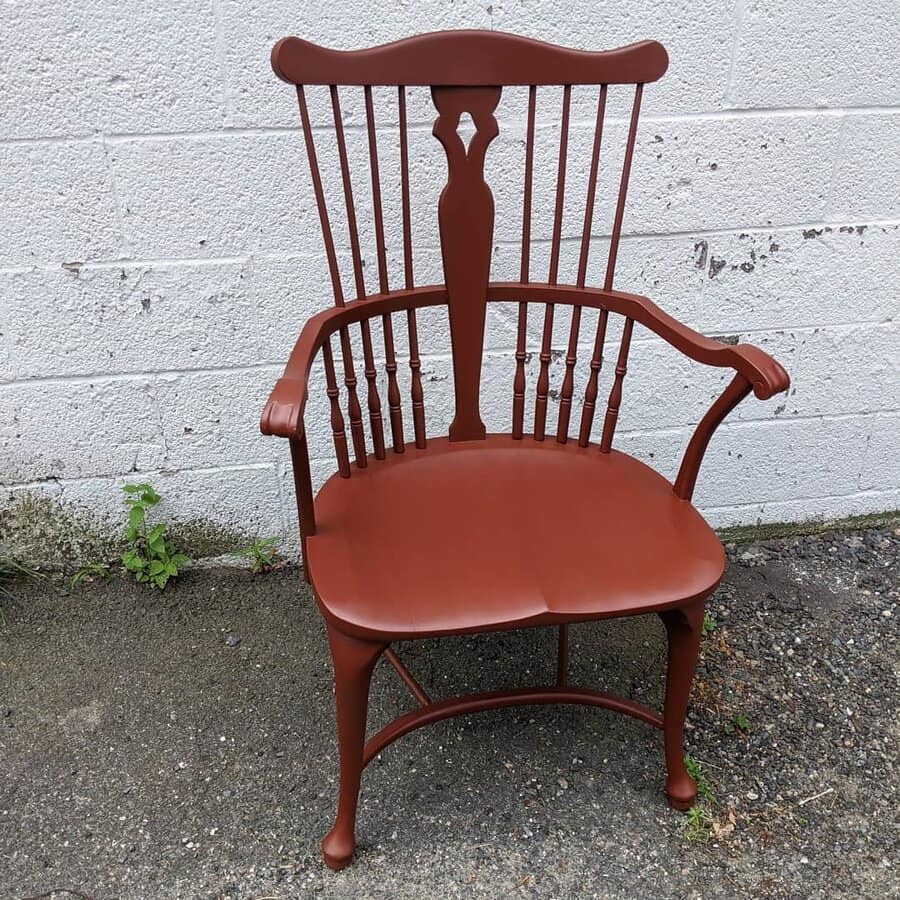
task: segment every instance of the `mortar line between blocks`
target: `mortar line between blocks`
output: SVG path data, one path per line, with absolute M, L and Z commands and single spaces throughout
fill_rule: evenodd
M 284 369 L 285 359 L 226 366 L 133 370 L 79 374 L 22 377 L 0 382 L 0 393 L 9 388 L 35 384 L 93 383 L 99 381 L 123 381 L 186 375 L 224 375 L 243 372 L 270 372 L 276 376 Z M 818 332 L 832 333 L 860 328 L 876 329 L 893 327 L 894 321 L 889 319 L 802 325 L 779 325 L 767 328 L 745 330 L 722 328 L 706 328 L 701 330 L 687 323 L 706 336 L 713 336 L 731 332 L 750 339 L 775 335 L 787 332 L 804 334 Z M 507 358 L 515 351 L 514 345 L 484 347 L 485 356 L 489 358 Z M 633 346 L 668 345 L 662 337 L 650 333 L 633 339 Z M 421 356 L 423 364 L 452 361 L 452 352 L 439 353 L 425 353 Z M 525 350 L 533 353 L 537 352 L 537 346 L 529 343 Z M 592 345 L 588 342 L 578 345 L 580 350 L 586 350 Z M 608 340 L 607 345 L 612 348 L 618 346 L 617 340 Z M 705 369 L 718 368 L 724 371 L 731 371 L 726 367 L 705 367 Z M 383 364 L 384 358 L 376 355 L 376 362 Z
M 226 472 L 275 471 L 275 462 L 260 462 L 256 463 L 233 464 L 218 466 L 149 469 L 122 473 L 108 473 L 61 478 L 57 477 L 49 477 L 34 479 L 30 481 L 5 484 L 0 485 L 0 490 L 10 490 L 17 491 L 44 488 L 51 484 L 63 489 L 68 485 L 110 481 L 127 483 L 128 481 L 143 480 L 153 477 L 168 477 L 186 474 L 206 475 Z
M 775 505 L 797 503 L 819 502 L 830 500 L 842 500 L 866 497 L 894 496 L 900 493 L 897 489 L 868 489 L 843 494 L 815 496 L 793 497 L 787 499 L 759 501 L 755 503 L 720 505 L 716 506 L 698 505 L 699 509 L 706 513 L 727 511 L 756 509 Z
M 648 113 L 641 118 L 643 123 L 685 122 L 707 120 L 711 121 L 750 118 L 804 118 L 873 115 L 900 115 L 900 105 L 875 105 L 862 106 L 790 107 L 735 107 L 712 110 L 665 114 Z M 169 132 L 165 131 L 106 133 L 103 137 L 112 144 L 139 141 L 196 140 L 258 136 L 262 137 L 301 133 L 299 125 L 269 126 L 234 126 L 219 128 Z M 72 135 L 52 135 L 6 138 L 0 139 L 0 146 L 31 145 L 54 145 L 96 142 L 102 134 L 98 131 Z M 409 122 L 410 133 L 430 133 L 434 121 Z M 346 122 L 344 127 L 346 132 L 366 133 L 365 123 Z M 574 128 L 593 128 L 594 119 L 573 119 L 570 124 Z M 628 120 L 628 116 L 610 116 L 606 119 L 609 124 L 625 124 Z M 330 125 L 313 125 L 314 134 L 331 133 Z M 396 127 L 383 126 L 377 129 L 378 133 L 395 134 Z M 551 124 L 538 123 L 538 128 L 553 128 Z
M 231 366 L 216 366 L 205 368 L 180 368 L 101 373 L 77 374 L 61 376 L 37 376 L 0 383 L 0 392 L 13 386 L 36 384 L 47 385 L 73 383 L 90 383 L 109 381 L 130 381 L 162 378 L 174 376 L 198 374 L 211 375 L 225 375 L 235 372 L 264 372 L 269 371 L 276 377 L 284 368 L 284 361 L 272 362 L 249 363 Z
M 840 122 L 834 156 L 828 182 L 823 195 L 822 209 L 824 218 L 828 218 L 830 213 L 833 200 L 833 194 L 842 160 L 848 120 L 846 116 L 842 116 Z
M 106 169 L 115 208 L 115 215 L 118 232 L 118 242 L 120 251 L 131 256 L 132 249 L 126 236 L 126 231 L 124 223 L 124 216 L 122 199 L 115 172 L 110 155 L 110 148 L 104 136 L 100 134 L 100 140 L 103 150 Z
M 667 231 L 625 232 L 620 236 L 623 242 L 634 240 L 719 236 L 731 236 L 743 234 L 786 233 L 798 230 L 821 229 L 829 228 L 833 231 L 842 227 L 891 227 L 900 225 L 900 219 L 889 218 L 855 222 L 821 219 L 784 224 L 753 224 L 715 228 L 691 229 L 682 229 Z M 520 248 L 522 241 L 515 239 L 498 239 L 493 243 L 497 246 Z M 574 235 L 561 237 L 561 245 L 580 245 L 581 237 Z M 536 247 L 552 244 L 551 238 L 532 238 L 531 247 Z M 609 233 L 591 235 L 592 241 L 603 241 L 609 237 Z
M 261 462 L 235 463 L 228 465 L 146 469 L 139 472 L 110 473 L 62 478 L 49 476 L 28 481 L 0 484 L 0 490 L 19 491 L 56 485 L 63 488 L 68 484 L 76 484 L 94 481 L 125 481 L 129 479 L 188 474 L 213 474 L 221 472 L 259 471 L 270 470 L 278 479 L 278 461 L 265 461 Z M 719 429 L 719 433 L 748 428 L 770 427 L 813 421 L 835 421 L 864 420 L 876 418 L 892 418 L 900 416 L 900 410 L 886 410 L 863 413 L 854 413 L 798 417 L 787 419 L 758 419 L 723 423 Z M 655 429 L 635 429 L 621 432 L 620 437 L 656 438 L 676 435 L 688 439 L 694 427 L 689 424 L 685 426 L 674 426 Z M 312 464 L 333 458 L 326 455 L 315 455 L 311 457 Z M 746 506 L 758 506 L 770 501 L 760 501 Z M 817 498 L 791 498 L 791 500 L 808 500 Z
M 220 111 L 222 127 L 227 128 L 230 122 L 232 105 L 231 100 L 230 82 L 227 76 L 225 61 L 225 42 L 221 4 L 221 0 L 210 0 L 214 26 L 214 53 L 219 83 L 221 89 L 220 98 Z
M 287 469 L 283 459 L 278 459 L 274 464 L 274 472 L 277 484 L 277 488 L 279 504 L 279 518 L 281 525 L 281 540 L 287 541 L 290 531 L 289 524 L 290 518 L 288 514 L 287 501 L 283 483 L 287 473 Z
M 794 423 L 808 423 L 812 421 L 825 422 L 839 422 L 853 420 L 866 420 L 882 418 L 888 419 L 900 416 L 900 409 L 880 409 L 861 413 L 814 414 L 784 418 L 769 417 L 765 418 L 752 418 L 740 420 L 725 420 L 717 430 L 717 434 L 748 428 L 771 427 Z M 620 437 L 658 437 L 682 434 L 687 438 L 694 430 L 696 423 L 688 423 L 684 425 L 670 426 L 656 428 L 623 430 Z
M 86 261 L 74 263 L 67 260 L 45 260 L 28 264 L 0 266 L 0 275 L 55 271 L 64 266 L 75 266 L 78 270 L 90 271 L 121 268 L 234 265 L 246 264 L 250 262 L 286 262 L 324 259 L 320 253 L 255 253 L 217 256 L 130 257 L 109 260 Z M 789 233 L 797 230 L 855 228 L 891 228 L 900 226 L 900 219 L 894 218 L 843 221 L 838 219 L 824 219 L 784 224 L 747 224 L 737 226 L 622 233 L 622 242 L 652 239 L 702 238 L 707 237 Z M 521 247 L 518 239 L 497 239 L 493 244 L 498 247 Z M 561 238 L 563 246 L 580 244 L 581 237 L 574 236 Z M 551 244 L 550 239 L 533 238 L 532 248 Z M 605 241 L 609 236 L 606 232 L 591 235 L 592 241 Z M 437 247 L 424 246 L 416 248 L 419 252 L 439 252 Z

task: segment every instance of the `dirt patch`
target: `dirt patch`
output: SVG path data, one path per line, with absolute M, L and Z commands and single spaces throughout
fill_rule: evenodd
M 642 724 L 604 711 L 576 708 L 522 708 L 444 722 L 406 737 L 372 764 L 363 782 L 357 862 L 343 873 L 330 873 L 319 860 L 318 842 L 330 824 L 337 779 L 330 669 L 322 625 L 298 570 L 285 570 L 254 578 L 236 569 L 197 570 L 160 596 L 118 578 L 70 590 L 61 579 L 20 586 L 0 636 L 0 896 L 16 899 L 64 887 L 96 898 L 174 898 L 719 897 L 898 897 L 896 811 L 898 804 L 898 530 L 884 529 L 729 546 L 732 567 L 709 609 L 716 625 L 705 640 L 689 722 L 688 749 L 704 768 L 713 796 L 699 844 L 686 840 L 684 816 L 666 808 L 662 792 L 660 736 Z M 555 636 L 547 629 L 402 645 L 399 652 L 433 695 L 553 679 Z M 659 705 L 662 696 L 663 632 L 656 618 L 643 618 L 574 628 L 572 679 Z M 411 705 L 404 688 L 382 663 L 373 686 L 372 727 Z

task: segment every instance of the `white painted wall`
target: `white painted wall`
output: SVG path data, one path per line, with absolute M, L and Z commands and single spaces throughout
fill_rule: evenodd
M 781 359 L 793 376 L 792 393 L 763 404 L 750 398 L 721 430 L 709 453 L 695 498 L 715 526 L 835 517 L 900 507 L 900 339 L 900 67 L 900 9 L 894 0 L 851 5 L 835 0 L 739 0 L 735 3 L 634 2 L 290 2 L 283 0 L 10 2 L 3 6 L 0 102 L 0 483 L 4 505 L 28 492 L 120 519 L 122 480 L 148 477 L 164 495 L 171 518 L 201 518 L 293 540 L 295 518 L 285 442 L 258 436 L 257 415 L 303 320 L 330 300 L 292 93 L 269 72 L 268 53 L 275 39 L 291 33 L 338 47 L 366 46 L 421 31 L 465 27 L 501 29 L 595 50 L 653 36 L 670 50 L 670 72 L 647 91 L 616 286 L 649 295 L 664 308 L 705 332 L 760 344 Z M 646 333 L 638 332 L 625 391 L 619 445 L 651 461 L 670 477 L 690 429 L 726 376 L 685 363 Z M 522 98 L 511 90 L 500 109 L 502 132 L 489 157 L 498 201 L 496 277 L 516 271 Z M 410 108 L 416 124 L 418 276 L 438 278 L 433 204 L 444 172 L 439 149 L 429 133 L 427 105 Z M 514 329 L 513 311 L 500 308 L 490 318 L 483 404 L 488 425 L 508 423 Z M 422 328 L 430 417 L 446 429 L 451 387 L 442 322 L 426 316 Z M 316 399 L 310 413 L 319 479 L 327 472 L 327 424 Z M 542 109 L 541 167 L 552 171 L 555 111 L 549 94 Z M 590 141 L 590 102 L 575 99 L 572 149 L 583 153 Z M 360 141 L 360 108 L 347 101 L 350 141 Z M 579 233 L 574 213 L 583 201 L 574 187 L 566 234 Z M 549 202 L 544 202 L 535 232 L 549 234 Z M 602 269 L 602 212 L 592 270 Z M 573 185 L 585 184 L 585 165 L 573 167 Z M 571 271 L 576 251 L 571 240 L 562 268 Z M 563 316 L 554 346 L 564 347 L 567 319 Z M 610 164 L 602 176 L 610 187 L 617 173 Z M 529 344 L 540 341 L 535 320 Z

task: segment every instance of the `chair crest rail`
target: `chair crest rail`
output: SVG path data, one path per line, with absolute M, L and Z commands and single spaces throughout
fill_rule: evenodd
M 612 50 L 588 51 L 565 48 L 518 35 L 474 30 L 456 30 L 419 35 L 383 45 L 359 50 L 335 50 L 319 46 L 296 37 L 287 37 L 276 43 L 271 54 L 271 64 L 276 76 L 289 83 L 317 85 L 394 85 L 429 86 L 607 84 L 628 84 L 657 81 L 668 68 L 668 56 L 664 47 L 656 41 L 643 41 Z

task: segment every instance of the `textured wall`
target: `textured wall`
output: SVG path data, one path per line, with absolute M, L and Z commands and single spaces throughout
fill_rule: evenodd
M 338 47 L 364 46 L 420 31 L 464 27 L 504 29 L 585 48 L 605 48 L 652 36 L 667 45 L 672 63 L 665 79 L 647 90 L 616 286 L 645 294 L 703 332 L 759 343 L 783 361 L 795 381 L 791 393 L 763 404 L 751 399 L 722 428 L 707 457 L 696 499 L 716 526 L 808 519 L 896 509 L 900 504 L 900 343 L 895 319 L 900 302 L 900 74 L 900 18 L 895 0 L 851 6 L 831 0 L 739 0 L 735 3 L 635 2 L 488 2 L 308 3 L 266 0 L 153 3 L 63 0 L 54 4 L 11 2 L 4 6 L 0 111 L 0 483 L 7 512 L 4 537 L 16 545 L 24 497 L 45 497 L 70 513 L 47 527 L 72 527 L 83 516 L 120 518 L 123 479 L 148 476 L 165 496 L 168 516 L 285 537 L 292 547 L 295 516 L 284 442 L 257 434 L 258 412 L 304 318 L 329 300 L 292 92 L 271 75 L 267 54 L 275 39 L 292 33 Z M 671 476 L 688 433 L 724 377 L 685 363 L 646 332 L 637 331 L 617 441 Z M 488 159 L 498 195 L 495 275 L 516 271 L 522 104 L 512 90 L 501 108 L 502 133 Z M 444 171 L 424 104 L 413 105 L 420 279 L 438 277 L 433 203 Z M 508 423 L 514 329 L 512 310 L 499 307 L 489 321 L 484 401 L 488 425 Z M 425 316 L 423 344 L 431 421 L 446 428 L 451 384 L 439 318 Z M 555 99 L 540 110 L 539 167 L 553 170 Z M 590 107 L 575 99 L 572 149 L 583 153 L 590 143 Z M 317 478 L 328 469 L 324 421 L 315 402 L 312 414 Z M 579 193 L 571 191 L 565 234 L 578 234 Z M 361 140 L 359 106 L 347 105 L 350 144 Z M 539 203 L 536 236 L 549 234 L 549 202 Z M 605 225 L 599 222 L 592 272 L 602 266 Z M 565 244 L 563 271 L 571 271 L 577 241 Z M 613 165 L 605 167 L 600 190 L 615 183 Z M 563 317 L 553 346 L 564 348 L 567 322 Z M 536 321 L 528 337 L 533 350 L 540 338 Z

